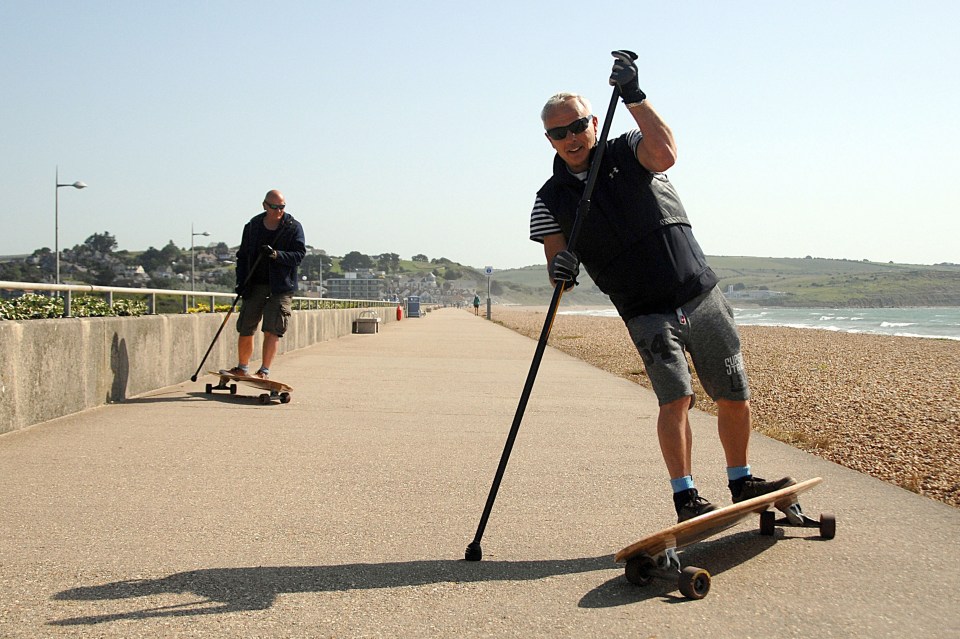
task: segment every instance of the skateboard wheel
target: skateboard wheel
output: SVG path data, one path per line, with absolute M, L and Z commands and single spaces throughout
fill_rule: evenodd
M 628 560 L 625 567 L 625 575 L 627 580 L 631 583 L 638 586 L 645 586 L 651 582 L 654 576 L 649 573 L 651 569 L 655 568 L 654 562 L 648 557 L 635 557 Z
M 288 403 L 291 401 L 291 397 L 289 393 L 285 392 L 284 392 L 279 395 L 281 403 Z
M 207 383 L 205 387 L 205 393 L 208 394 L 212 394 L 213 390 L 213 385 L 209 383 Z
M 775 511 L 769 510 L 761 512 L 760 519 L 760 534 L 766 536 L 773 536 L 775 533 L 775 529 L 776 515 Z
M 262 394 L 258 397 L 260 404 L 269 404 L 270 402 L 270 395 L 268 394 Z
M 708 594 L 710 588 L 711 580 L 710 574 L 705 570 L 691 566 L 682 569 L 679 579 L 679 589 L 682 594 L 688 598 L 697 600 L 702 599 Z
M 237 390 L 237 386 L 235 383 L 230 385 L 229 390 L 231 395 L 236 394 Z
M 835 538 L 836 526 L 836 517 L 831 513 L 822 513 L 820 519 L 820 536 L 824 539 L 828 540 Z

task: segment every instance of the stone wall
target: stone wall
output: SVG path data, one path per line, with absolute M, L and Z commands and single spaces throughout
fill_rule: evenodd
M 223 325 L 223 330 L 201 371 L 236 365 L 236 313 L 224 323 L 225 313 L 209 314 L 158 315 L 139 317 L 75 318 L 0 322 L 0 433 L 7 432 L 189 380 L 196 370 L 218 329 Z M 287 333 L 280 341 L 280 353 L 302 348 L 352 332 L 353 322 L 363 311 L 373 311 L 385 322 L 397 319 L 393 306 L 369 309 L 350 309 L 294 310 Z M 259 358 L 262 337 L 257 333 L 254 357 Z

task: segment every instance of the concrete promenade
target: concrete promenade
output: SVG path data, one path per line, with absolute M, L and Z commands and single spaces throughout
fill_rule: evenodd
M 440 309 L 423 318 L 385 324 L 378 335 L 349 335 L 281 355 L 273 366 L 274 377 L 295 387 L 292 403 L 260 406 L 242 385 L 238 396 L 203 394 L 205 377 L 0 436 L 0 637 L 732 637 L 960 637 L 960 511 L 835 465 L 755 434 L 751 458 L 758 476 L 824 477 L 824 483 L 801 499 L 808 515 L 832 510 L 839 521 L 835 540 L 822 541 L 813 530 L 784 529 L 773 538 L 759 536 L 752 520 L 682 553 L 683 560 L 713 573 L 713 587 L 706 600 L 689 602 L 664 580 L 641 589 L 628 583 L 611 557 L 620 548 L 675 521 L 655 435 L 656 400 L 649 391 L 551 349 L 547 350 L 485 537 L 483 562 L 464 562 L 464 547 L 472 540 L 529 367 L 536 342 L 463 310 Z M 695 412 L 695 471 L 702 494 L 719 503 L 729 500 L 714 418 Z

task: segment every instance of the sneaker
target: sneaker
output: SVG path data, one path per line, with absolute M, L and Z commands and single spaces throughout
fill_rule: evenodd
M 249 372 L 243 369 L 238 366 L 236 366 L 226 371 L 229 375 L 241 376 L 248 376 Z
M 262 379 L 268 379 L 270 374 L 262 369 L 261 369 L 257 371 L 251 376 L 256 377 Z
M 674 502 L 678 517 L 678 523 L 716 510 L 719 508 L 700 496 L 695 488 L 686 490 L 674 493 Z
M 728 485 L 730 489 L 732 497 L 732 501 L 736 503 L 773 492 L 792 485 L 796 483 L 794 479 L 790 477 L 786 477 L 775 481 L 767 481 L 761 478 L 752 476 L 748 476 L 737 480 L 730 481 Z

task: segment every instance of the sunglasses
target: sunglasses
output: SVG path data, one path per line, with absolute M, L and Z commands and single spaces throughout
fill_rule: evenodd
M 281 204 L 277 205 L 268 203 L 265 203 L 269 208 L 276 211 L 277 210 L 284 210 L 285 208 L 285 204 Z
M 562 140 L 566 138 L 568 131 L 574 134 L 578 134 L 586 130 L 589 125 L 592 116 L 588 115 L 578 119 L 568 125 L 564 126 L 556 127 L 546 130 L 547 135 L 554 140 Z

